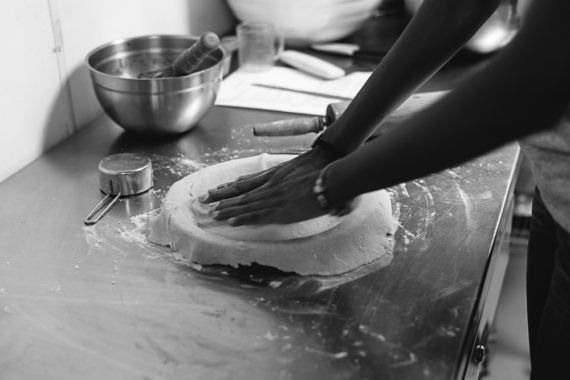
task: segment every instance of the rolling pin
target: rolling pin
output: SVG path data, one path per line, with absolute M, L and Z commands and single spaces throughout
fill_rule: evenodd
M 326 116 L 303 117 L 280 120 L 268 123 L 253 125 L 253 134 L 256 136 L 287 136 L 300 135 L 310 133 L 318 133 L 336 121 L 340 115 L 344 112 L 350 101 L 344 101 L 328 104 L 325 115 Z M 382 124 L 382 130 L 386 130 L 400 123 L 407 118 L 424 108 L 434 103 L 444 96 L 449 91 L 437 91 L 413 94 L 402 104 L 388 116 Z M 379 128 L 371 135 L 376 136 L 382 133 L 381 129 Z
M 252 126 L 254 136 L 286 136 L 301 135 L 309 133 L 318 133 L 338 119 L 338 118 L 347 107 L 349 103 L 348 101 L 331 103 L 327 106 L 325 116 L 302 117 L 280 120 L 268 123 L 258 124 Z
M 205 32 L 199 37 L 198 41 L 178 55 L 173 62 L 167 67 L 148 72 L 142 73 L 137 77 L 141 78 L 160 78 L 181 76 L 190 74 L 199 66 L 210 53 L 217 49 L 220 44 L 219 36 L 212 32 Z

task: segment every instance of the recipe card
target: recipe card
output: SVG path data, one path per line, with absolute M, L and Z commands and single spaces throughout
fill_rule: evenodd
M 237 70 L 222 81 L 215 105 L 287 112 L 311 115 L 325 115 L 327 104 L 352 99 L 357 93 L 371 74 L 371 72 L 355 72 L 334 80 L 324 80 L 291 68 L 275 66 L 264 72 L 249 72 L 241 70 Z

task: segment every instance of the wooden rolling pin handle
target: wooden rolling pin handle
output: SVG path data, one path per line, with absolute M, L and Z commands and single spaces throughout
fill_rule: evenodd
M 301 135 L 311 133 L 318 133 L 338 119 L 347 107 L 350 102 L 347 101 L 328 104 L 326 109 L 325 116 L 305 117 L 295 118 L 275 121 L 273 122 L 255 125 L 253 127 L 253 132 L 254 136 L 286 136 Z
M 219 38 L 214 32 L 205 32 L 200 36 L 199 40 L 177 57 L 173 63 L 174 75 L 177 76 L 186 75 L 192 73 L 204 60 L 207 56 L 219 46 L 220 42 Z
M 325 121 L 323 117 L 317 117 L 305 117 L 282 120 L 253 126 L 253 132 L 254 136 L 286 136 L 301 135 L 309 133 L 317 133 L 324 129 L 325 125 Z
M 350 102 L 348 101 L 344 101 L 340 102 L 337 102 L 329 104 L 326 109 L 325 118 L 326 126 L 328 126 L 335 122 L 346 109 L 348 106 Z

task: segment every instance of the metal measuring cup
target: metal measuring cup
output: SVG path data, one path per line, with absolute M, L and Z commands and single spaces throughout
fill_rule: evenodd
M 152 174 L 152 165 L 151 160 L 147 157 L 142 155 L 130 153 L 120 153 L 105 157 L 100 161 L 98 166 L 99 174 L 99 188 L 106 196 L 93 208 L 83 222 L 87 225 L 92 225 L 98 222 L 111 208 L 119 198 L 137 195 L 145 192 L 151 189 L 153 185 Z

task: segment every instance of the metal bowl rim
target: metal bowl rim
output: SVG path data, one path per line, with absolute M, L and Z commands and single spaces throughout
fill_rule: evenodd
M 216 50 L 221 52 L 221 58 L 213 65 L 203 70 L 186 75 L 177 77 L 153 78 L 133 78 L 121 77 L 105 73 L 92 66 L 90 60 L 96 53 L 113 46 L 129 43 L 129 42 L 139 40 L 162 39 L 192 40 L 196 41 L 200 38 L 197 36 L 181 35 L 171 34 L 152 34 L 148 35 L 144 35 L 119 39 L 105 43 L 93 49 L 86 55 L 85 60 L 87 66 L 90 71 L 91 72 L 106 78 L 111 78 L 115 80 L 123 80 L 129 82 L 147 82 L 147 83 L 159 81 L 178 81 L 182 78 L 186 78 L 203 75 L 211 71 L 218 69 L 218 66 L 222 66 L 227 54 L 224 48 L 218 47 Z

